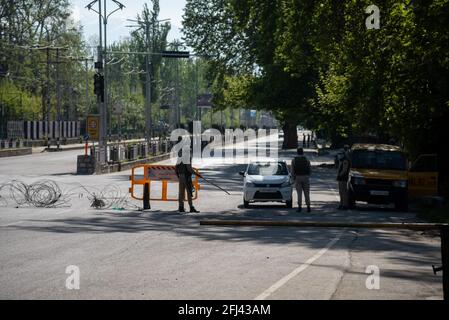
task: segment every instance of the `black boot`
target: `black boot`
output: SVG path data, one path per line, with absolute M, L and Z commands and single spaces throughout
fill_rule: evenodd
M 307 206 L 307 212 L 310 213 L 311 211 L 311 210 L 310 206 Z
M 183 206 L 179 206 L 178 212 L 183 213 L 185 213 L 185 210 Z
M 193 213 L 199 213 L 198 209 L 197 211 L 196 208 L 192 206 L 190 209 L 190 212 Z

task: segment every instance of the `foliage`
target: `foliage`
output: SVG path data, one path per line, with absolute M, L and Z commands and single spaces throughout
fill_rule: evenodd
M 449 159 L 446 137 L 442 135 L 449 120 L 449 16 L 449 0 L 400 1 L 388 0 L 375 1 L 380 10 L 380 29 L 367 29 L 365 22 L 370 13 L 364 12 L 373 1 L 334 0 L 312 1 L 286 0 L 187 0 L 184 29 L 188 45 L 209 57 L 209 75 L 218 85 L 214 86 L 214 101 L 220 105 L 234 105 L 235 97 L 243 97 L 247 106 L 271 110 L 280 121 L 303 125 L 336 142 L 346 140 L 350 142 L 365 136 L 373 137 L 380 141 L 396 140 L 413 156 L 423 152 L 437 152 L 440 157 L 441 171 L 448 179 L 447 166 Z M 225 20 L 228 30 L 221 24 Z M 235 38 L 242 41 L 228 41 Z M 296 143 L 296 135 L 291 137 Z

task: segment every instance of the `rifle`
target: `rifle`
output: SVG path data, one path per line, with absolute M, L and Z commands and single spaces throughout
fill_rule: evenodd
M 230 195 L 230 193 L 221 187 L 212 182 L 205 178 L 200 174 L 196 172 L 195 171 L 195 175 L 199 176 L 198 177 L 203 179 L 204 180 L 208 183 L 223 191 L 227 194 Z

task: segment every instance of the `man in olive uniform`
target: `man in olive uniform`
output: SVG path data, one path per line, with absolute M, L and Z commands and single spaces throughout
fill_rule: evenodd
M 344 148 L 344 152 L 343 157 L 339 161 L 338 171 L 337 178 L 339 189 L 340 201 L 340 205 L 337 210 L 346 210 L 349 208 L 348 187 L 348 183 L 350 167 L 349 146 L 345 144 Z
M 307 212 L 311 212 L 310 205 L 310 184 L 309 180 L 310 174 L 310 162 L 304 155 L 303 148 L 298 148 L 297 151 L 298 156 L 293 159 L 291 165 L 292 171 L 292 175 L 294 179 L 297 193 L 298 201 L 298 212 L 302 212 L 302 193 L 304 192 L 305 201 L 307 206 Z
M 191 213 L 198 213 L 198 212 L 193 205 L 192 199 L 193 187 L 192 178 L 192 174 L 196 174 L 192 167 L 191 162 L 191 157 L 189 163 L 183 163 L 181 158 L 179 156 L 177 163 L 175 167 L 175 171 L 179 181 L 179 193 L 178 197 L 179 205 L 179 212 L 185 212 L 184 205 L 184 201 L 186 190 L 187 192 L 187 198 Z

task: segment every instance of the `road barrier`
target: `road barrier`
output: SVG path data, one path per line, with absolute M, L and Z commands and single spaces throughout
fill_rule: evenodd
M 167 191 L 169 182 L 175 183 L 179 181 L 175 171 L 175 166 L 167 165 L 156 165 L 145 164 L 134 166 L 132 169 L 131 175 L 129 178 L 131 182 L 131 187 L 129 188 L 129 192 L 134 199 L 143 201 L 143 209 L 150 209 L 150 201 L 178 201 L 178 197 L 172 198 L 169 197 Z M 151 197 L 151 182 L 155 181 L 160 181 L 162 184 L 161 198 Z M 200 186 L 198 177 L 199 173 L 198 169 L 194 168 L 193 169 L 197 174 L 192 182 L 193 182 L 193 186 L 196 192 L 192 195 L 192 200 L 197 199 Z M 143 185 L 143 193 L 141 197 L 135 194 L 135 185 Z M 136 174 L 136 170 L 142 170 L 144 174 Z
M 335 228 L 359 228 L 382 229 L 398 229 L 421 230 L 439 230 L 441 238 L 441 253 L 442 265 L 439 267 L 432 266 L 434 274 L 440 271 L 443 271 L 443 296 L 445 301 L 449 301 L 449 224 L 435 223 L 372 223 L 362 222 L 358 223 L 348 222 L 318 222 L 310 221 L 306 222 L 302 221 L 296 221 L 280 220 L 276 221 L 264 220 L 215 220 L 210 219 L 206 220 L 200 220 L 200 225 L 227 226 L 262 226 L 295 227 Z

